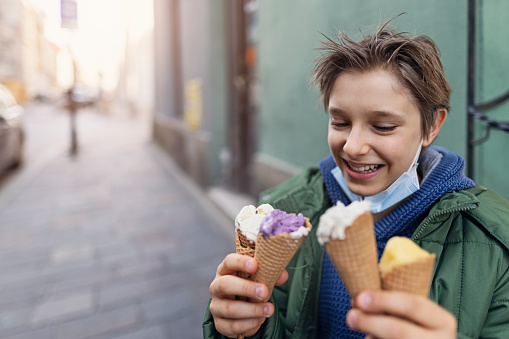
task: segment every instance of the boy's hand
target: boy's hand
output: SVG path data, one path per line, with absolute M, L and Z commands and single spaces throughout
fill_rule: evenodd
M 267 302 L 254 303 L 240 300 L 235 300 L 237 296 L 244 297 L 255 300 L 263 300 L 268 297 L 269 291 L 266 285 L 240 278 L 235 274 L 240 271 L 252 274 L 257 271 L 258 267 L 257 261 L 253 258 L 248 256 L 236 254 L 229 254 L 218 267 L 216 275 L 210 286 L 210 292 L 212 299 L 210 306 L 210 311 L 213 317 L 217 331 L 226 336 L 231 337 L 235 337 L 241 333 L 245 333 L 247 337 L 256 333 L 265 319 L 273 314 L 274 308 L 272 304 Z M 288 274 L 285 270 L 277 282 L 276 286 L 285 282 L 288 278 Z
M 454 316 L 437 304 L 423 297 L 412 295 L 407 293 L 387 291 L 369 291 L 360 293 L 353 302 L 353 309 L 347 313 L 347 324 L 353 329 L 368 333 L 367 338 L 378 338 L 382 339 L 397 338 L 457 338 L 457 323 Z

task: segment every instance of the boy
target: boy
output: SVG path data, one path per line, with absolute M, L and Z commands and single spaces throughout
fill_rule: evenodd
M 321 161 L 318 169 L 310 169 L 262 195 L 269 198 L 263 201 L 287 212 L 299 212 L 310 218 L 314 228 L 284 272 L 268 303 L 252 303 L 236 300 L 236 296 L 263 299 L 269 294 L 266 286 L 236 277 L 238 271 L 253 273 L 257 268 L 256 260 L 235 254 L 228 255 L 219 266 L 216 277 L 210 287 L 212 299 L 204 324 L 204 337 L 235 337 L 239 332 L 264 338 L 363 338 L 367 332 L 370 338 L 473 338 L 482 337 L 509 338 L 509 228 L 504 225 L 509 216 L 509 203 L 496 194 L 474 183 L 463 175 L 464 162 L 461 157 L 443 148 L 430 146 L 444 123 L 449 109 L 450 90 L 435 44 L 428 38 L 386 30 L 384 25 L 377 33 L 356 43 L 341 33 L 338 42 L 329 40 L 324 43 L 323 54 L 315 66 L 314 73 L 329 119 L 328 139 L 331 155 Z M 423 248 L 437 255 L 435 271 L 428 299 L 403 293 L 382 291 L 364 291 L 352 302 L 326 251 L 316 243 L 316 230 L 320 216 L 338 200 L 346 204 L 363 199 L 371 201 L 378 247 L 380 255 L 388 239 L 395 235 L 410 237 Z

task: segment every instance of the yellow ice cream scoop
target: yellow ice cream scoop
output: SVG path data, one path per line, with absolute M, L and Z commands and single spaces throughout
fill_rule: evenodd
M 409 238 L 401 237 L 392 237 L 387 243 L 379 264 L 379 269 L 382 279 L 382 288 L 386 290 L 397 290 L 416 294 L 428 297 L 429 289 L 431 282 L 435 258 L 435 254 L 431 254 L 421 248 Z
M 379 264 L 379 268 L 382 276 L 389 271 L 395 266 L 401 265 L 413 262 L 421 258 L 427 258 L 431 254 L 424 250 L 409 238 L 401 237 L 392 237 L 387 243 Z

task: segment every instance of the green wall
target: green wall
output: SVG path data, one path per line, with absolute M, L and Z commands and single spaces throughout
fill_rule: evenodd
M 478 3 L 478 19 L 477 23 L 478 31 L 477 47 L 478 52 L 477 65 L 476 102 L 481 103 L 493 100 L 509 90 L 509 23 L 506 18 L 509 11 L 509 2 L 505 0 L 491 0 Z M 491 130 L 489 140 L 475 148 L 475 175 L 476 181 L 485 186 L 494 189 L 505 197 L 509 199 L 509 180 L 507 180 L 507 166 L 509 162 L 509 134 L 501 131 Z M 509 102 L 496 108 L 485 112 L 490 118 L 502 121 L 509 122 Z M 477 122 L 477 138 L 483 137 L 485 131 L 484 124 Z
M 466 157 L 466 144 L 467 26 L 467 0 L 405 0 L 362 1 L 352 0 L 293 0 L 279 1 L 261 0 L 259 12 L 260 34 L 258 51 L 259 55 L 259 72 L 261 88 L 260 109 L 260 126 L 258 138 L 258 152 L 271 156 L 300 167 L 314 165 L 329 152 L 326 140 L 327 120 L 316 89 L 310 87 L 313 62 L 318 55 L 316 48 L 323 39 L 320 32 L 328 36 L 334 36 L 337 28 L 343 30 L 356 39 L 360 39 L 359 27 L 364 33 L 373 33 L 378 25 L 402 12 L 406 13 L 392 22 L 391 27 L 412 33 L 428 35 L 434 40 L 441 52 L 443 64 L 453 92 L 451 98 L 451 112 L 435 143 L 448 148 Z M 481 73 L 479 99 L 488 99 L 509 89 L 509 65 L 506 61 L 509 45 L 500 43 L 509 41 L 509 32 L 504 13 L 509 13 L 509 2 L 505 0 L 484 1 L 478 12 L 483 34 L 479 45 L 484 51 L 479 66 Z M 502 187 L 498 182 L 507 161 L 505 156 L 509 135 L 501 132 L 492 132 L 491 140 L 476 149 L 477 158 L 476 181 L 494 189 L 509 198 L 509 180 Z M 507 107 L 494 111 L 494 115 L 509 121 Z

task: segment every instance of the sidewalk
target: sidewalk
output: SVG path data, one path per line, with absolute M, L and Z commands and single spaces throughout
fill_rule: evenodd
M 53 135 L 61 135 L 65 140 L 51 140 L 43 149 L 52 151 L 32 162 L 28 158 L 25 168 L 0 190 L 0 321 L 0 338 L 52 338 L 72 339 L 87 338 L 202 338 L 201 324 L 209 296 L 208 287 L 221 260 L 235 248 L 232 221 L 221 213 L 182 174 L 160 149 L 150 142 L 150 122 L 121 116 L 109 117 L 88 110 L 80 112 L 78 118 L 79 155 L 75 158 L 67 156 L 68 134 L 61 131 L 65 117 L 61 112 L 46 111 L 47 123 L 30 124 L 37 115 L 37 107 L 32 107 L 27 117 L 28 131 L 43 128 Z M 38 143 L 34 136 L 29 142 Z

